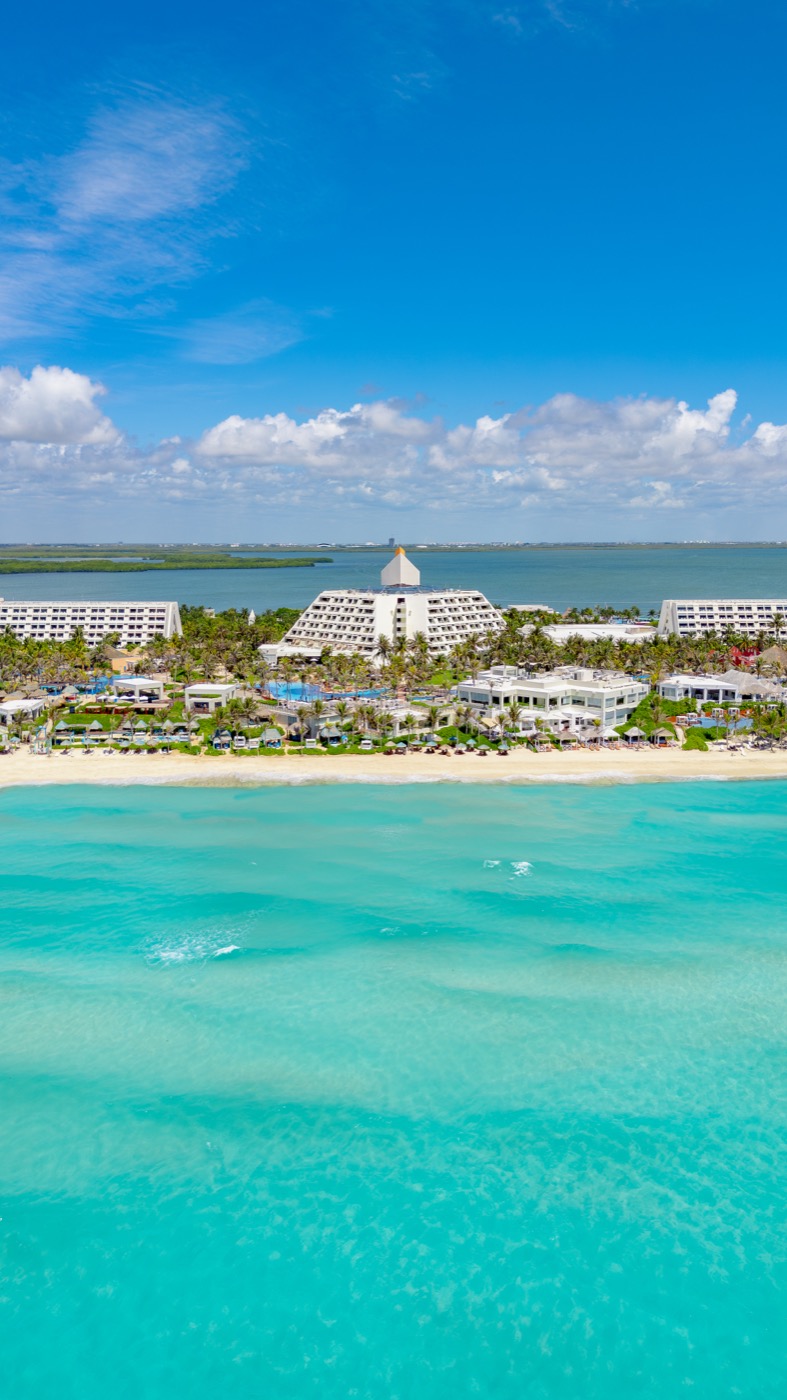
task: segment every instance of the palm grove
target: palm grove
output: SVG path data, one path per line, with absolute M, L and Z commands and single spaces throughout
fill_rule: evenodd
M 283 658 L 274 672 L 279 682 L 295 681 L 336 693 L 383 689 L 401 701 L 416 695 L 444 699 L 450 685 L 488 665 L 507 664 L 542 671 L 563 664 L 623 671 L 649 677 L 653 683 L 673 671 L 714 673 L 728 668 L 735 648 L 751 646 L 750 640 L 732 631 L 695 637 L 657 636 L 640 642 L 573 635 L 558 647 L 545 630 L 546 623 L 558 620 L 553 614 L 531 615 L 533 627 L 523 635 L 520 611 L 504 612 L 505 627 L 497 634 L 469 637 L 443 656 L 432 656 L 424 634 L 391 642 L 381 636 L 377 661 L 360 655 L 335 652 L 326 647 L 318 660 Z M 279 641 L 298 616 L 297 610 L 283 608 L 263 613 L 250 622 L 247 611 L 228 610 L 217 615 L 201 607 L 181 607 L 183 635 L 155 639 L 133 659 L 136 673 L 166 672 L 174 683 L 184 685 L 200 680 L 235 679 L 247 686 L 246 700 L 233 702 L 238 718 L 251 719 L 263 703 L 255 692 L 274 675 L 259 653 L 261 644 Z M 0 688 L 27 693 L 46 685 L 80 684 L 110 672 L 112 635 L 90 649 L 79 630 L 67 641 L 20 640 L 8 629 L 0 635 Z M 569 612 L 560 622 L 603 621 L 614 613 L 611 607 Z M 758 654 L 781 639 L 783 619 L 775 616 L 773 633 L 764 633 L 754 642 Z M 370 727 L 373 713 L 380 717 L 380 704 L 365 706 Z M 363 719 L 364 705 L 354 705 L 354 713 Z M 635 608 L 615 615 L 634 617 Z

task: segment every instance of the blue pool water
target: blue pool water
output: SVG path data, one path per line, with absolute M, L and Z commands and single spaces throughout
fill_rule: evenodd
M 4 1393 L 15 1400 L 214 1400 L 346 1400 L 581 1400 L 777 1398 L 787 1393 L 785 1258 L 787 947 L 784 907 L 787 783 L 610 787 L 35 788 L 1 793 L 0 1006 L 0 1342 Z
M 384 693 L 381 689 L 368 689 L 340 692 L 326 691 L 323 687 L 305 682 L 288 681 L 284 682 L 267 682 L 264 689 L 273 699 L 282 699 L 289 703 L 301 702 L 321 697 L 335 698 L 374 698 Z

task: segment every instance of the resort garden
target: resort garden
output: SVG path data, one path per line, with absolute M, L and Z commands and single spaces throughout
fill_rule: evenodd
M 259 646 L 280 640 L 298 617 L 297 610 L 282 608 L 255 616 L 239 609 L 222 612 L 182 606 L 183 635 L 156 639 L 144 649 L 119 655 L 123 670 L 164 679 L 164 700 L 151 707 L 118 703 L 107 688 L 118 667 L 116 636 L 91 649 L 78 631 L 68 641 L 19 640 L 10 630 L 0 634 L 0 691 L 4 697 L 40 697 L 48 702 L 44 718 L 16 714 L 2 731 L 11 741 L 46 731 L 51 745 L 154 750 L 162 747 L 204 753 L 312 750 L 326 753 L 400 749 L 404 746 L 492 749 L 525 742 L 534 748 L 563 747 L 573 741 L 541 719 L 527 737 L 517 732 L 518 706 L 507 707 L 505 725 L 491 733 L 470 706 L 457 705 L 450 692 L 455 684 L 482 669 L 501 664 L 543 672 L 561 665 L 620 671 L 654 685 L 670 672 L 716 674 L 738 664 L 745 650 L 752 673 L 776 677 L 784 672 L 787 656 L 768 633 L 752 642 L 733 633 L 687 638 L 657 636 L 641 641 L 573 636 L 558 646 L 544 628 L 555 616 L 527 614 L 533 626 L 523 635 L 521 611 L 505 612 L 505 628 L 495 635 L 471 637 L 444 655 L 431 655 L 424 636 L 390 643 L 381 637 L 378 661 L 325 649 L 319 659 L 282 658 L 275 670 L 260 657 Z M 701 748 L 738 730 L 742 721 L 764 743 L 780 743 L 787 735 L 785 704 L 748 704 L 730 717 L 724 706 L 709 706 L 699 715 L 693 702 L 667 702 L 653 691 L 618 731 L 622 742 L 674 740 L 679 716 L 686 748 Z M 196 682 L 234 682 L 239 692 L 214 715 L 186 711 L 184 689 Z M 633 617 L 637 610 L 598 609 L 573 612 L 560 620 L 582 622 Z

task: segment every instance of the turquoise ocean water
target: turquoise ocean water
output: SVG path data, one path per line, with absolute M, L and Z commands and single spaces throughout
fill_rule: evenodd
M 787 550 L 783 547 L 716 547 L 708 548 L 563 548 L 500 551 L 454 550 L 412 552 L 426 586 L 480 588 L 494 604 L 537 603 L 563 610 L 570 606 L 638 606 L 643 613 L 659 608 L 664 597 L 781 597 L 787 587 Z M 332 562 L 313 567 L 270 570 L 172 570 L 163 575 L 155 573 L 0 575 L 0 593 L 10 599 L 55 599 L 100 600 L 173 598 L 182 603 L 211 606 L 217 609 L 253 607 L 256 611 L 283 606 L 303 608 L 324 588 L 375 588 L 388 554 L 360 550 L 331 556 Z
M 655 1400 L 783 1397 L 787 1393 L 785 1260 L 787 931 L 784 911 L 787 783 L 613 787 L 32 788 L 0 794 L 2 897 L 0 917 L 0 1363 L 9 1400 L 161 1400 L 165 1397 L 402 1400 Z

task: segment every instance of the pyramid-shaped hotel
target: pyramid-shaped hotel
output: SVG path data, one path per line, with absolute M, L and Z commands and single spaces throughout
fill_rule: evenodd
M 437 589 L 421 586 L 420 572 L 400 547 L 382 571 L 380 588 L 325 590 L 309 605 L 279 644 L 259 648 L 266 659 L 274 661 L 286 656 L 316 656 L 328 646 L 334 651 L 374 658 L 380 656 L 380 637 L 392 645 L 403 639 L 409 642 L 419 634 L 424 636 L 430 655 L 442 655 L 471 636 L 484 637 L 503 628 L 504 621 L 501 614 L 482 593 L 471 589 Z

